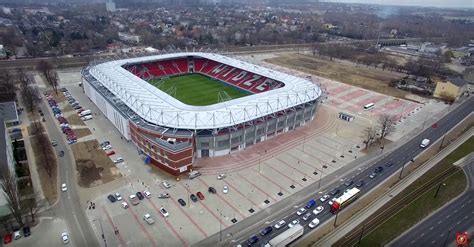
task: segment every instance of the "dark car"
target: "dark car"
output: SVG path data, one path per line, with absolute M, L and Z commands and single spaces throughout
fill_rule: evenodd
M 197 196 L 200 200 L 204 200 L 205 199 L 204 195 L 200 192 L 197 192 L 196 196 L 197 194 Z
M 259 238 L 258 237 L 254 235 L 255 236 L 253 236 L 249 239 L 247 241 L 247 246 L 250 246 L 258 242 Z
M 140 199 L 138 200 L 143 200 L 144 198 L 144 194 L 143 196 L 142 191 L 141 193 L 140 191 L 136 193 L 136 196 Z
M 261 230 L 260 233 L 262 236 L 268 235 L 268 234 L 272 232 L 273 228 L 271 226 L 267 226 L 267 227 Z
M 351 186 L 354 182 L 355 181 L 347 181 L 343 184 L 347 187 Z
M 182 199 L 178 199 L 178 203 L 182 206 L 186 206 L 186 202 Z
M 60 157 L 63 157 L 64 155 L 64 151 L 60 151 L 59 154 Z
M 116 199 L 114 195 L 108 195 L 107 197 L 110 202 L 112 203 L 116 202 Z
M 376 168 L 375 171 L 377 173 L 379 173 L 383 171 L 383 167 L 380 166 Z
M 216 194 L 216 189 L 213 187 L 209 187 L 208 192 L 214 194 Z
M 332 194 L 330 195 L 334 196 L 340 193 L 340 189 L 335 189 L 329 193 Z
M 394 165 L 394 163 L 390 162 L 385 165 L 386 167 L 390 167 Z
M 24 237 L 27 237 L 31 235 L 30 227 L 29 226 L 25 226 L 24 228 L 23 226 L 23 233 Z
M 198 200 L 197 196 L 193 194 L 192 195 L 191 193 L 190 198 L 193 202 L 197 202 Z
M 361 180 L 359 181 L 354 185 L 358 188 L 362 187 L 365 183 L 364 180 Z

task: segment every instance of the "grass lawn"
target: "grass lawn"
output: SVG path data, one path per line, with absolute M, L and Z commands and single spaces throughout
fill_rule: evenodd
M 428 190 L 421 196 L 381 225 L 374 231 L 362 239 L 360 246 L 382 246 L 401 234 L 412 226 L 426 217 L 432 212 L 444 205 L 452 199 L 462 193 L 467 185 L 467 180 L 463 171 L 459 170 L 454 175 L 443 181 L 446 185 L 441 188 L 436 199 L 434 197 L 438 186 L 435 186 Z M 472 137 L 441 161 L 432 169 L 424 175 L 413 184 L 404 190 L 411 191 L 415 187 L 419 186 L 435 174 L 447 169 L 455 162 L 470 153 L 474 144 L 474 137 Z
M 238 98 L 250 95 L 250 93 L 225 84 L 200 74 L 188 74 L 168 78 L 161 82 L 160 79 L 153 79 L 149 81 L 149 83 L 172 96 L 185 104 L 196 106 L 203 106 L 215 104 L 220 102 Z M 225 92 L 231 98 L 225 97 L 219 101 L 219 92 Z

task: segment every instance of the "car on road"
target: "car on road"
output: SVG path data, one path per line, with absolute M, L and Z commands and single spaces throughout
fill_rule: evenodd
M 127 202 L 121 202 L 121 204 L 122 208 L 127 209 L 129 206 Z
M 63 244 L 68 244 L 70 241 L 69 237 L 67 232 L 63 232 L 61 235 L 61 237 Z
M 190 198 L 193 202 L 197 202 L 198 200 L 198 199 L 195 194 L 191 194 L 190 197 Z
M 351 186 L 351 185 L 355 182 L 351 180 L 352 181 L 347 181 L 343 184 L 347 187 Z
M 284 220 L 282 220 L 280 221 L 274 225 L 274 227 L 275 229 L 279 229 L 286 224 L 286 221 Z
M 107 145 L 103 147 L 102 146 L 102 150 L 104 150 L 104 151 L 112 149 L 112 146 L 111 145 Z
M 24 228 L 23 226 L 23 233 L 24 237 L 27 237 L 31 235 L 31 231 L 29 226 L 25 226 Z
M 186 202 L 182 199 L 180 199 L 182 198 L 178 199 L 178 203 L 182 206 L 186 206 Z
M 334 189 L 334 190 L 330 192 L 330 195 L 334 196 L 340 193 L 340 189 L 336 188 L 338 189 Z
M 378 175 L 374 172 L 370 174 L 369 177 L 371 179 L 373 179 Z
M 116 158 L 118 159 L 113 160 L 114 164 L 118 164 L 119 163 L 124 162 L 124 159 L 121 157 Z
M 113 195 L 108 195 L 107 197 L 110 202 L 113 203 L 117 201 L 116 197 Z
M 136 196 L 137 196 L 139 200 L 143 200 L 145 198 L 142 192 L 138 191 L 140 192 L 136 192 Z
M 318 225 L 319 225 L 320 222 L 319 219 L 316 218 L 314 219 L 309 223 L 309 227 L 312 229 L 316 227 Z
M 331 197 L 327 194 L 326 194 L 322 196 L 319 200 L 322 202 L 328 201 L 327 200 Z
M 310 219 L 312 215 L 312 213 L 310 212 L 308 213 L 307 213 L 301 218 L 305 221 L 306 221 Z
M 13 238 L 13 235 L 10 233 L 6 233 L 8 234 L 5 234 L 3 238 L 3 242 L 4 244 L 8 244 L 8 243 L 12 242 Z
M 223 187 L 223 193 L 226 194 L 228 193 L 228 186 L 226 185 L 224 186 Z
M 298 209 L 296 213 L 298 216 L 302 215 L 303 214 L 307 211 L 306 208 L 303 207 L 303 208 Z
M 121 194 L 117 192 L 116 194 L 115 192 L 115 198 L 119 201 L 123 200 L 122 199 L 121 195 L 119 195 Z
M 324 207 L 322 206 L 318 206 L 314 211 L 313 209 L 313 214 L 316 215 L 317 215 L 323 211 L 324 209 Z
M 132 194 L 132 195 L 129 196 L 129 199 L 133 206 L 134 205 L 138 205 L 139 203 L 139 198 L 138 200 L 137 196 Z
M 204 195 L 200 192 L 198 192 L 196 193 L 197 197 L 201 200 L 204 200 L 205 199 Z
M 215 188 L 213 187 L 209 187 L 208 190 L 209 193 L 216 194 L 217 192 Z
M 116 154 L 114 153 L 116 152 L 112 150 L 112 151 L 107 152 L 106 155 L 109 156 Z
M 220 180 L 224 179 L 225 177 L 226 179 L 226 174 L 219 174 L 218 176 L 217 174 L 217 179 Z
M 288 227 L 291 228 L 298 224 L 299 224 L 299 220 L 297 219 L 294 220 L 288 224 Z
M 160 213 L 165 217 L 169 217 L 169 212 L 163 207 L 160 208 Z
M 375 168 L 374 172 L 377 173 L 379 173 L 383 171 L 383 167 L 379 166 L 380 167 Z
M 267 235 L 272 232 L 273 228 L 270 226 L 268 226 L 266 227 L 260 231 L 260 235 L 263 236 Z
M 147 190 L 146 189 L 143 193 L 146 198 L 150 199 L 151 197 L 151 193 Z
M 61 188 L 61 189 L 63 192 L 67 191 L 67 187 L 65 183 L 62 183 Z
M 389 162 L 385 164 L 386 167 L 390 167 L 394 165 L 394 163 L 393 162 Z
M 161 183 L 164 188 L 168 189 L 172 187 L 172 185 L 167 181 L 162 181 Z
M 313 199 L 312 199 L 308 201 L 305 207 L 308 209 L 309 209 L 316 205 L 316 201 Z
M 247 246 L 251 246 L 259 241 L 259 238 L 257 236 L 253 235 L 252 237 L 247 240 Z
M 330 200 L 328 202 L 329 205 L 332 205 L 333 203 L 337 198 L 335 197 Z
M 150 214 L 145 214 L 143 217 L 144 220 L 150 225 L 154 224 L 155 221 L 154 220 Z
M 59 153 L 59 157 L 63 157 L 65 153 L 63 153 L 65 152 L 61 150 Z
M 359 181 L 354 185 L 358 188 L 362 187 L 365 183 L 364 180 L 361 180 Z

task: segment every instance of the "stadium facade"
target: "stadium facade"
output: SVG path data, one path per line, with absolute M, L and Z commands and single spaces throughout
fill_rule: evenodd
M 90 98 L 125 138 L 135 144 L 140 153 L 144 154 L 151 163 L 173 175 L 178 175 L 191 171 L 195 159 L 225 155 L 241 150 L 279 134 L 295 129 L 313 120 L 318 109 L 321 89 L 310 81 L 229 57 L 213 53 L 183 52 L 111 61 L 88 66 L 82 70 L 82 81 L 85 94 Z M 250 95 L 234 99 L 224 98 L 216 104 L 201 106 L 187 105 L 178 100 L 169 92 L 164 92 L 146 81 L 161 78 L 165 81 L 168 77 L 191 73 L 198 73 L 211 78 L 218 83 L 223 83 L 247 91 Z

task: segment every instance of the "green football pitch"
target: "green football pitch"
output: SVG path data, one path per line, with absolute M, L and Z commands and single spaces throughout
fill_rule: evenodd
M 147 82 L 182 102 L 189 105 L 198 106 L 203 106 L 210 105 L 246 96 L 252 94 L 217 81 L 209 77 L 199 74 L 186 74 L 188 75 L 183 75 L 160 79 L 152 79 Z

